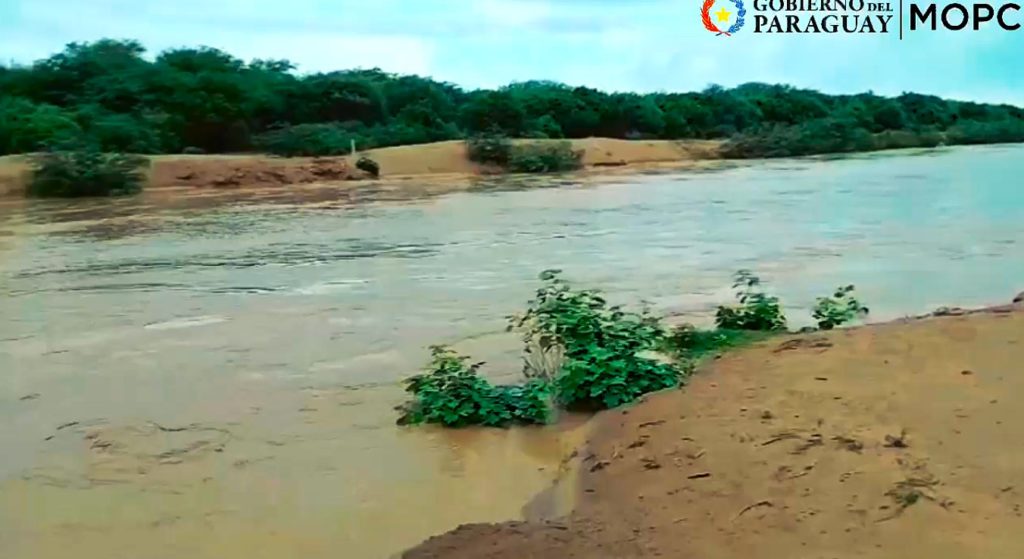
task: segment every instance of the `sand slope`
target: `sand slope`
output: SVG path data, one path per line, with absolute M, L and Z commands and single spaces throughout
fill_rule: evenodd
M 257 188 L 366 179 L 366 175 L 353 167 L 356 157 L 284 158 L 254 154 L 250 155 L 164 155 L 151 157 L 148 187 Z M 573 148 L 584 152 L 583 162 L 586 167 L 624 166 L 704 160 L 716 158 L 719 142 L 702 140 L 680 141 L 635 141 L 600 138 L 572 140 Z M 393 147 L 371 150 L 364 153 L 380 164 L 383 179 L 419 177 L 447 178 L 472 176 L 495 171 L 483 168 L 468 160 L 464 141 L 448 141 L 429 144 Z M 20 194 L 28 177 L 29 164 L 25 156 L 0 156 L 0 194 Z M 535 142 L 545 143 L 554 140 L 517 140 L 516 143 Z
M 727 356 L 706 367 L 686 389 L 656 395 L 634 408 L 598 416 L 588 450 L 583 452 L 578 507 L 571 517 L 546 524 L 471 525 L 430 541 L 404 555 L 410 559 L 610 557 L 737 558 L 1024 558 L 1024 400 L 1024 308 L 1016 308 L 775 340 Z

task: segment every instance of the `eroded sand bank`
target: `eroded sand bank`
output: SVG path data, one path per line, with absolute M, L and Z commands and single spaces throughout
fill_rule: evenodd
M 249 189 L 310 184 L 359 184 L 369 177 L 354 167 L 355 157 L 285 158 L 257 155 L 160 155 L 151 157 L 148 189 L 184 188 Z M 376 149 L 362 153 L 379 162 L 381 169 L 381 181 L 385 183 L 410 179 L 441 181 L 454 191 L 469 178 L 493 173 L 499 170 L 484 168 L 468 160 L 464 141 L 447 141 L 427 144 Z M 583 167 L 601 169 L 607 172 L 609 168 L 647 166 L 663 164 L 681 164 L 717 158 L 719 141 L 699 140 L 677 141 L 655 140 L 636 141 L 601 138 L 571 140 L 574 149 L 583 151 Z M 0 195 L 17 195 L 22 193 L 28 177 L 29 161 L 25 156 L 0 156 Z
M 772 340 L 712 362 L 683 390 L 659 394 L 630 409 L 605 413 L 596 419 L 582 460 L 577 508 L 570 516 L 546 522 L 464 526 L 405 553 L 404 558 L 524 558 L 732 557 L 1013 558 L 1024 556 L 1024 446 L 1024 374 L 1024 308 L 1019 305 L 970 314 L 884 324 L 862 328 Z

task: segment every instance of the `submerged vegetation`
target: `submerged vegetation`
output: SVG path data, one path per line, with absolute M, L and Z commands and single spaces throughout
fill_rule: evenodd
M 575 288 L 555 270 L 548 270 L 539 275 L 542 283 L 524 313 L 509 317 L 509 330 L 521 332 L 524 346 L 524 383 L 497 387 L 478 374 L 483 363 L 474 363 L 445 346 L 432 346 L 432 358 L 425 372 L 406 380 L 406 389 L 413 399 L 401 407 L 400 424 L 432 423 L 452 427 L 547 423 L 558 409 L 594 411 L 613 408 L 633 402 L 645 394 L 678 386 L 693 372 L 696 360 L 723 350 L 751 343 L 785 330 L 786 319 L 776 298 L 762 292 L 760 279 L 747 269 L 735 274 L 739 306 L 719 308 L 718 328 L 704 331 L 686 323 L 669 330 L 646 307 L 636 313 L 608 303 L 599 291 Z M 822 329 L 832 329 L 868 312 L 852 295 L 852 285 L 838 289 L 832 298 L 820 298 L 814 315 Z
M 509 329 L 521 332 L 526 350 L 525 383 L 517 386 L 494 387 L 477 373 L 480 364 L 466 366 L 468 358 L 458 356 L 446 348 L 434 347 L 432 360 L 426 372 L 406 380 L 407 391 L 413 395 L 413 400 L 404 406 L 400 423 L 437 423 L 448 426 L 476 425 L 499 426 L 515 423 L 544 423 L 550 416 L 552 407 L 592 410 L 613 408 L 634 401 L 643 394 L 679 385 L 690 369 L 683 364 L 664 362 L 644 354 L 656 348 L 665 335 L 660 321 L 645 310 L 638 313 L 625 311 L 620 306 L 610 306 L 598 291 L 574 289 L 555 269 L 541 273 L 542 286 L 523 314 L 509 317 Z
M 433 423 L 453 427 L 476 425 L 500 427 L 515 423 L 543 423 L 547 421 L 549 412 L 548 398 L 549 386 L 541 381 L 533 380 L 518 386 L 494 386 L 476 372 L 483 363 L 467 364 L 469 359 L 444 346 L 432 346 L 432 358 L 426 372 L 407 379 L 407 390 L 416 396 L 415 404 L 407 406 L 399 424 Z
M 689 93 L 611 93 L 546 81 L 519 82 L 494 90 L 468 90 L 424 77 L 390 74 L 376 69 L 299 74 L 287 60 L 244 61 L 222 51 L 206 47 L 171 49 L 149 59 L 138 41 L 105 39 L 89 43 L 71 43 L 61 52 L 26 66 L 0 66 L 0 154 L 32 152 L 69 138 L 86 138 L 104 151 L 148 154 L 193 152 L 216 153 L 262 150 L 287 156 L 348 154 L 354 140 L 358 150 L 497 134 L 512 138 L 580 138 L 592 136 L 633 139 L 726 139 L 725 157 L 767 157 L 933 145 L 1024 141 L 1024 108 L 956 101 L 911 92 L 890 98 L 873 94 L 833 95 L 781 85 L 750 83 L 731 89 L 715 86 Z M 550 170 L 569 167 L 571 158 L 544 153 L 520 153 L 518 168 Z M 498 165 L 506 166 L 515 155 L 510 151 Z

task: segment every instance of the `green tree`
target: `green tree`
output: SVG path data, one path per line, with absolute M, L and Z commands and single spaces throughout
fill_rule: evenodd
M 50 144 L 66 141 L 80 137 L 83 131 L 71 115 L 58 107 L 47 104 L 38 104 L 23 98 L 0 98 L 0 154 L 23 153 L 38 151 L 45 148 Z

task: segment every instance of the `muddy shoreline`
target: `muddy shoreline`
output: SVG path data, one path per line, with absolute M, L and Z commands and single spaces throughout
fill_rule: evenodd
M 530 521 L 465 525 L 404 552 L 407 559 L 488 557 L 492 558 L 635 557 L 1020 557 L 1024 543 L 1015 533 L 1024 522 L 1024 457 L 1016 443 L 1024 434 L 1020 411 L 1024 395 L 1024 377 L 1016 373 L 1024 359 L 1024 298 L 1017 296 L 1015 304 L 974 310 L 944 308 L 932 315 L 830 332 L 774 338 L 707 363 L 686 388 L 651 396 L 631 408 L 604 413 L 592 420 L 591 435 L 578 453 L 579 467 L 574 511 L 561 517 L 534 516 Z

